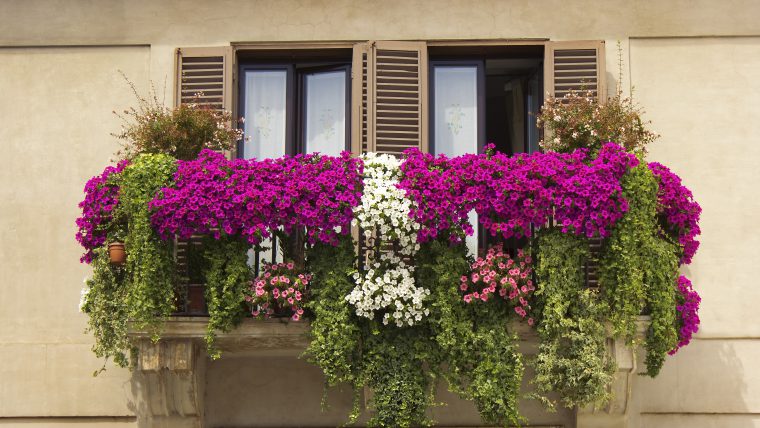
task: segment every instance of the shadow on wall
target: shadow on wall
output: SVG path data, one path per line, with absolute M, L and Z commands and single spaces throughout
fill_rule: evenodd
M 205 409 L 205 422 L 208 427 L 315 427 L 340 426 L 345 422 L 352 403 L 352 392 L 349 387 L 330 389 L 327 399 L 328 408 L 322 412 L 321 403 L 324 382 L 320 369 L 294 356 L 224 357 L 218 361 L 208 362 L 206 382 Z M 439 387 L 439 400 L 447 404 L 433 409 L 433 416 L 440 426 L 482 426 L 482 422 L 472 403 L 461 400 L 447 391 L 443 382 Z M 570 426 L 574 412 L 561 410 L 556 413 L 547 413 L 539 403 L 523 401 L 520 408 L 531 424 Z M 362 426 L 367 420 L 363 416 L 357 425 Z M 530 376 L 526 372 L 525 383 Z
M 689 345 L 667 360 L 659 376 L 654 379 L 638 375 L 632 390 L 632 401 L 638 404 L 638 413 L 632 417 L 630 426 L 673 428 L 698 427 L 753 428 L 760 427 L 758 386 L 747 384 L 748 378 L 756 378 L 760 373 L 760 368 L 753 362 L 760 358 L 760 341 L 751 340 L 695 339 Z M 638 361 L 644 361 L 640 352 Z

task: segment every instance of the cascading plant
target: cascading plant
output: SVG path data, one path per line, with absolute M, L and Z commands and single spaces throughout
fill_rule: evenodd
M 383 324 L 393 323 L 399 327 L 413 325 L 429 314 L 429 309 L 424 307 L 424 302 L 430 291 L 415 284 L 414 265 L 409 262 L 420 248 L 415 239 L 420 226 L 408 216 L 412 203 L 397 186 L 400 177 L 399 160 L 389 155 L 379 155 L 370 152 L 362 157 L 364 164 L 363 191 L 360 205 L 355 210 L 356 223 L 369 243 L 374 241 L 374 248 L 368 252 L 365 268 L 353 275 L 357 286 L 345 297 L 356 309 L 357 315 L 372 319 L 381 313 Z

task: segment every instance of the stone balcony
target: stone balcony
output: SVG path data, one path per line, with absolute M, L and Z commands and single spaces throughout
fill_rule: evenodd
M 129 333 L 137 345 L 139 355 L 133 378 L 138 393 L 136 409 L 139 426 L 152 427 L 203 427 L 204 423 L 206 373 L 209 360 L 206 354 L 204 339 L 207 319 L 203 317 L 174 317 L 165 323 L 160 341 L 154 343 L 147 332 L 134 330 Z M 310 325 L 306 322 L 289 322 L 278 320 L 260 320 L 246 319 L 232 332 L 218 334 L 216 343 L 222 354 L 222 358 L 295 357 L 301 355 L 308 343 L 307 332 Z M 608 339 L 609 354 L 614 356 L 618 367 L 612 387 L 614 398 L 605 408 L 590 408 L 578 409 L 572 412 L 573 425 L 563 425 L 581 428 L 614 428 L 627 426 L 627 412 L 632 378 L 636 373 L 635 354 L 620 341 Z M 534 354 L 538 341 L 535 331 L 523 323 L 515 323 L 513 328 L 521 338 L 520 347 L 526 355 Z M 642 338 L 649 320 L 643 316 L 639 321 L 639 332 Z M 549 427 L 553 425 L 528 425 L 534 427 Z

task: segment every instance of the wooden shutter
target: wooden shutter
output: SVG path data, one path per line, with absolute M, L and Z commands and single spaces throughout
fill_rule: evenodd
M 356 153 L 369 151 L 399 155 L 408 148 L 416 147 L 423 151 L 428 150 L 427 131 L 427 90 L 427 45 L 423 42 L 377 41 L 357 44 L 354 49 L 353 75 L 354 109 L 353 138 L 352 147 Z
M 370 111 L 370 107 L 374 107 L 369 98 L 370 93 L 369 89 L 368 72 L 370 56 L 370 43 L 357 43 L 353 49 L 352 76 L 352 127 L 351 131 L 352 139 L 352 153 L 356 155 L 370 151 L 369 144 L 369 119 L 374 113 Z
M 232 111 L 232 56 L 232 49 L 229 45 L 220 47 L 188 48 L 177 48 L 176 53 L 176 82 L 175 105 L 193 102 L 197 99 L 200 104 L 207 105 L 216 110 Z M 196 94 L 202 94 L 198 98 Z
M 545 87 L 549 96 L 561 98 L 571 91 L 590 91 L 602 101 L 606 98 L 605 61 L 605 41 L 573 41 L 571 42 L 547 42 L 545 50 Z
M 233 100 L 233 55 L 231 46 L 220 47 L 180 48 L 176 50 L 175 106 L 196 102 L 218 111 L 232 112 Z M 185 240 L 175 240 L 175 259 L 178 284 L 176 290 L 177 306 L 177 314 L 186 315 L 200 315 L 206 312 L 202 299 L 204 284 L 198 284 L 196 279 L 191 277 L 192 263 L 188 256 L 191 251 L 201 251 L 202 237 L 198 236 Z M 233 153 L 224 153 L 230 158 Z
M 545 49 L 545 87 L 548 95 L 557 98 L 562 98 L 571 91 L 582 92 L 591 91 L 602 103 L 606 98 L 605 59 L 605 41 L 569 41 L 567 42 L 547 42 Z M 585 261 L 583 267 L 585 275 L 586 286 L 593 289 L 598 289 L 599 258 L 601 254 L 602 238 L 592 238 L 589 242 L 590 247 L 589 259 Z

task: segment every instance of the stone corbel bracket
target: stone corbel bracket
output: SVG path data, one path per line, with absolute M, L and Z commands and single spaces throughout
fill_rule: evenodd
M 165 322 L 161 330 L 161 339 L 155 343 L 148 332 L 132 329 L 129 333 L 138 350 L 137 366 L 133 378 L 136 401 L 136 410 L 139 427 L 191 428 L 203 426 L 205 372 L 208 360 L 204 338 L 207 326 L 207 317 L 175 317 Z M 277 320 L 262 321 L 247 319 L 233 331 L 217 335 L 216 345 L 224 355 L 266 354 L 285 355 L 300 355 L 308 343 L 307 335 L 308 323 L 284 323 Z
M 607 347 L 609 354 L 614 360 L 617 366 L 610 389 L 612 399 L 603 407 L 591 406 L 577 409 L 577 428 L 622 428 L 627 427 L 633 378 L 637 371 L 636 356 L 636 348 L 628 346 L 624 340 L 608 338 Z M 644 337 L 649 324 L 649 317 L 641 316 L 637 322 L 636 338 L 639 343 Z
M 136 341 L 139 352 L 137 368 L 133 381 L 138 391 L 139 426 L 191 427 L 201 427 L 203 419 L 203 390 L 205 379 L 205 358 L 199 358 L 200 350 L 199 341 L 187 338 L 179 339 L 163 339 L 155 343 L 145 337 Z

